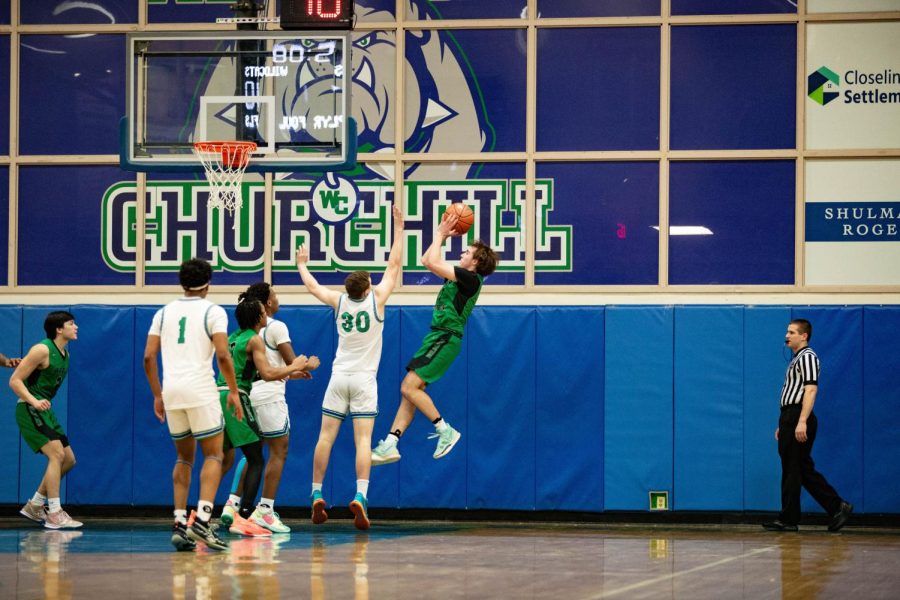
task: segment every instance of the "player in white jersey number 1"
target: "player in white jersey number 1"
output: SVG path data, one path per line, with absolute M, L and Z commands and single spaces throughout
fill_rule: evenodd
M 393 209 L 393 238 L 387 266 L 379 284 L 373 288 L 369 272 L 357 271 L 348 275 L 345 281 L 345 294 L 321 286 L 308 269 L 309 253 L 302 244 L 296 254 L 297 267 L 304 284 L 312 295 L 335 310 L 335 320 L 339 341 L 328 386 L 323 403 L 321 428 L 314 455 L 312 491 L 311 500 L 314 523 L 321 524 L 327 520 L 326 504 L 322 494 L 322 485 L 333 445 L 341 424 L 349 413 L 353 422 L 356 458 L 357 492 L 350 505 L 356 527 L 360 529 L 369 529 L 367 497 L 371 464 L 371 438 L 375 419 L 378 413 L 377 382 L 376 377 L 381 355 L 385 305 L 401 273 L 404 223 L 400 209 L 395 205 Z

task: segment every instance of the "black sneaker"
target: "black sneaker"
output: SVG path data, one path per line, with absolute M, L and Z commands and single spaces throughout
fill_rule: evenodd
M 209 548 L 215 550 L 225 550 L 229 547 L 227 541 L 221 539 L 211 527 L 209 524 L 202 523 L 199 519 L 195 519 L 191 525 L 186 531 L 188 537 L 196 542 L 202 542 Z
M 177 551 L 193 551 L 196 547 L 196 542 L 189 538 L 187 531 L 187 526 L 179 522 L 176 522 L 173 527 L 171 542 Z
M 785 524 L 779 520 L 768 522 L 762 523 L 762 527 L 768 531 L 789 532 L 797 532 L 799 529 L 797 525 L 789 525 Z
M 846 523 L 853 510 L 853 505 L 842 501 L 838 513 L 834 515 L 828 527 L 828 531 L 835 532 L 841 529 Z

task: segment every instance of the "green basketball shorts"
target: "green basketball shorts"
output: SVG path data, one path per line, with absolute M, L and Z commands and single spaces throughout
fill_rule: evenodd
M 51 441 L 58 440 L 62 443 L 63 447 L 68 447 L 69 443 L 64 431 L 57 420 L 52 408 L 41 412 L 25 402 L 18 402 L 16 406 L 16 421 L 24 440 L 35 453 L 39 453 L 44 446 Z
M 432 330 L 425 337 L 421 346 L 407 365 L 407 371 L 414 371 L 425 383 L 432 383 L 440 379 L 450 367 L 458 355 L 461 349 L 461 337 L 448 331 L 440 330 Z
M 244 414 L 243 420 L 238 420 L 227 405 L 228 390 L 220 391 L 220 401 L 224 417 L 225 427 L 224 450 L 240 447 L 260 440 L 260 434 L 255 412 L 251 405 L 249 397 L 243 390 L 239 391 L 240 399 Z

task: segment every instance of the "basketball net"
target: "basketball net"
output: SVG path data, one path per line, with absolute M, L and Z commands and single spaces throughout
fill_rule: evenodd
M 194 153 L 204 168 L 210 191 L 207 205 L 208 209 L 225 208 L 232 216 L 234 211 L 242 207 L 241 183 L 252 153 L 258 148 L 254 142 L 234 141 L 205 141 L 194 143 Z

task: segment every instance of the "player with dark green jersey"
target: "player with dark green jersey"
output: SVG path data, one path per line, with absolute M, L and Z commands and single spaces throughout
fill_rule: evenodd
M 244 482 L 244 489 L 239 513 L 229 517 L 230 532 L 260 537 L 271 535 L 270 531 L 252 523 L 249 519 L 255 508 L 255 500 L 262 477 L 264 462 L 261 441 L 254 411 L 249 398 L 253 382 L 260 378 L 269 381 L 287 378 L 308 368 L 307 356 L 300 355 L 289 365 L 279 368 L 273 367 L 268 363 L 263 342 L 258 333 L 265 321 L 265 311 L 262 303 L 241 293 L 235 315 L 240 329 L 228 337 L 244 418 L 238 421 L 228 410 L 223 410 L 225 422 L 225 458 L 223 462 L 223 473 L 227 472 L 234 461 L 234 448 L 241 448 L 247 463 Z M 224 379 L 219 378 L 220 398 L 224 409 L 228 391 Z
M 19 398 L 16 408 L 16 420 L 23 438 L 32 450 L 47 457 L 48 463 L 42 482 L 32 499 L 20 510 L 20 514 L 51 529 L 72 528 L 81 527 L 82 523 L 71 518 L 61 507 L 59 490 L 61 478 L 75 465 L 75 457 L 66 435 L 51 407 L 51 402 L 67 375 L 69 363 L 68 342 L 77 338 L 77 326 L 72 315 L 65 311 L 50 312 L 43 325 L 48 338 L 34 345 L 18 365 L 10 380 L 10 386 Z M 49 506 L 44 507 L 45 500 Z
M 426 386 L 442 377 L 459 354 L 465 325 L 479 297 L 485 277 L 493 273 L 500 259 L 495 251 L 481 241 L 475 241 L 462 252 L 458 264 L 454 266 L 443 259 L 442 248 L 448 237 L 461 235 L 455 228 L 459 216 L 447 213 L 437 228 L 433 242 L 422 256 L 422 264 L 445 281 L 435 302 L 430 331 L 425 337 L 419 349 L 407 365 L 407 373 L 401 385 L 402 399 L 389 433 L 372 452 L 372 465 L 386 464 L 400 460 L 400 455 L 397 446 L 400 437 L 409 425 L 418 409 L 435 425 L 438 442 L 433 456 L 436 460 L 448 454 L 462 435 L 443 420 L 432 399 L 425 391 Z

